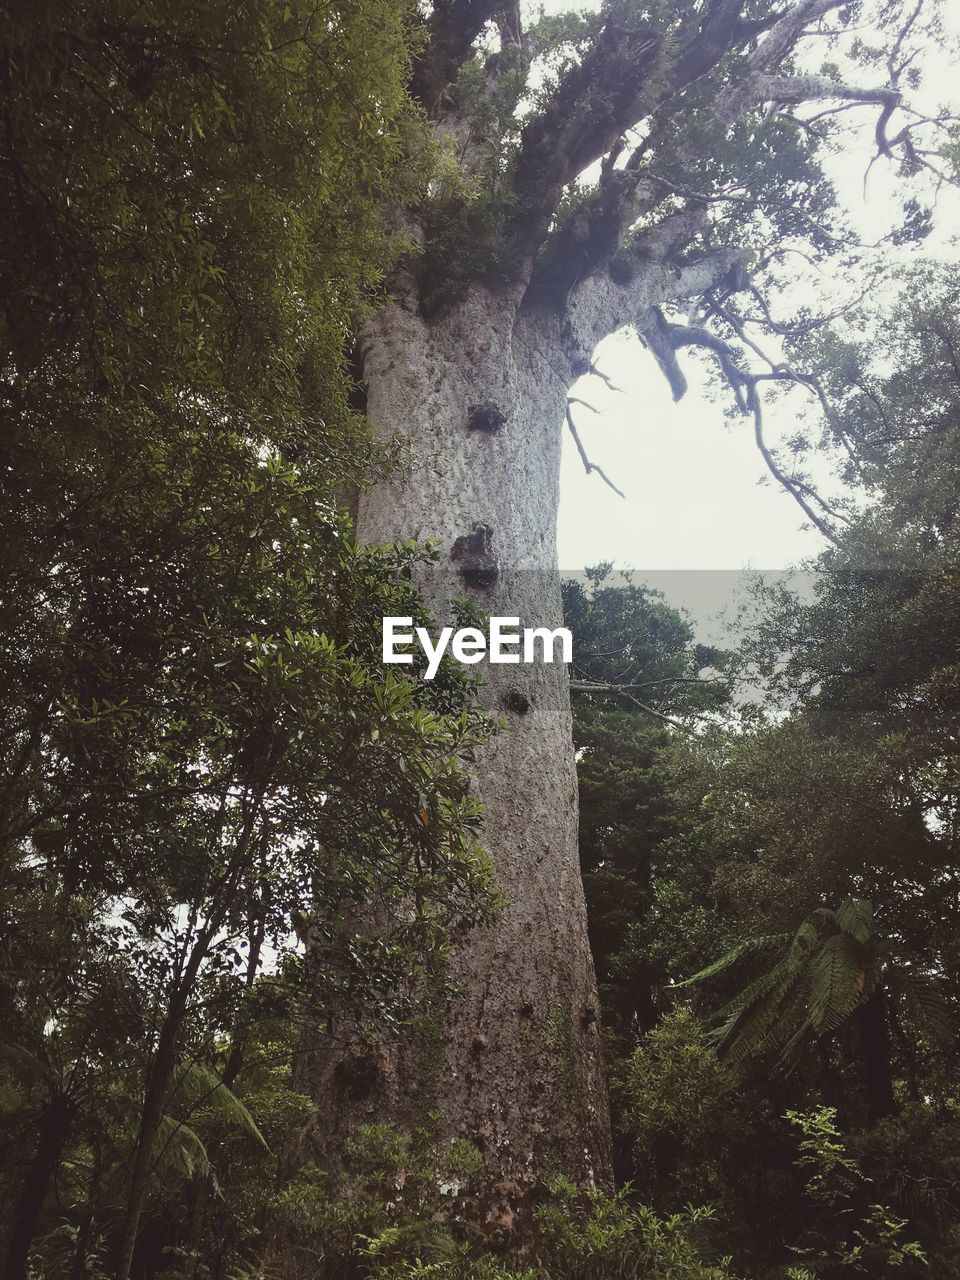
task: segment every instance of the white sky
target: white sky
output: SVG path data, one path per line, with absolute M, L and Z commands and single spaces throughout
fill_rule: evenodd
M 565 436 L 561 483 L 559 563 L 563 570 L 576 570 L 605 559 L 638 571 L 637 580 L 661 587 L 673 603 L 684 604 L 699 618 L 715 611 L 703 596 L 728 593 L 735 577 L 728 572 L 707 588 L 702 571 L 784 568 L 818 552 L 823 542 L 816 530 L 805 528 L 802 510 L 772 480 L 764 483 L 765 468 L 754 443 L 751 419 L 727 420 L 720 405 L 709 398 L 695 359 L 681 357 L 691 386 L 684 400 L 675 406 L 663 375 L 637 339 L 621 334 L 604 342 L 596 362 L 624 392 L 611 393 L 598 378 L 582 379 L 576 391 L 601 411 L 596 415 L 574 405 L 578 430 L 589 457 L 606 471 L 627 495 L 622 501 L 595 473 L 587 477 L 568 432 Z M 865 200 L 862 179 L 871 155 L 876 108 L 864 107 L 840 156 L 831 161 L 830 173 L 862 239 L 871 241 L 889 230 L 895 174 L 881 162 L 873 167 Z M 911 99 L 926 111 L 946 103 L 960 104 L 956 58 L 946 43 L 926 60 L 923 84 Z M 960 200 L 954 190 L 941 195 L 936 214 L 936 230 L 913 255 L 957 257 L 952 233 L 960 224 Z M 804 294 L 820 313 L 832 310 L 831 278 L 818 276 L 796 259 L 807 273 Z M 795 415 L 786 407 L 765 413 L 768 444 L 793 433 Z M 960 29 L 960 12 L 946 18 L 954 36 Z M 701 571 L 653 578 L 651 572 L 665 570 Z M 883 79 L 882 67 L 867 73 L 873 83 Z

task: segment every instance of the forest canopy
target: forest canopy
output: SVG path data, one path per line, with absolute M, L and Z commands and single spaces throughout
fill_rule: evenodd
M 479 0 L 204 3 L 8 3 L 0 36 L 0 539 L 0 1248 L 7 1280 L 611 1280 L 831 1280 L 960 1275 L 958 848 L 960 672 L 960 267 L 924 248 L 955 182 L 959 120 L 926 74 L 951 32 L 933 2 L 683 0 L 540 12 Z M 752 429 L 763 463 L 819 539 L 812 596 L 758 582 L 746 622 L 724 646 L 699 643 L 695 622 L 642 582 L 600 565 L 561 585 L 554 553 L 561 439 L 596 473 L 578 430 L 601 339 L 627 329 L 680 399 L 697 360 L 712 371 L 714 398 Z M 485 628 L 490 614 L 572 632 L 574 663 L 476 673 L 448 656 L 397 668 L 381 661 L 384 618 Z M 888 185 L 884 233 L 866 245 L 833 178 L 853 117 Z M 802 395 L 794 436 L 770 443 L 769 408 L 788 416 Z

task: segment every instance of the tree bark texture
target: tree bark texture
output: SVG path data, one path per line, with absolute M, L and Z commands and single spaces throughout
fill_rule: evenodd
M 567 667 L 560 664 L 484 665 L 483 701 L 506 725 L 484 749 L 475 767 L 475 791 L 484 806 L 482 837 L 507 904 L 493 925 L 467 933 L 456 945 L 445 977 L 459 993 L 424 1010 L 417 1029 L 400 1042 L 388 1041 L 337 1015 L 304 1039 L 295 1085 L 322 1105 L 300 1153 L 335 1171 L 347 1143 L 366 1125 L 385 1121 L 411 1132 L 435 1117 L 438 1138 L 469 1141 L 484 1159 L 482 1173 L 448 1185 L 452 1214 L 480 1225 L 486 1241 L 521 1242 L 531 1233 L 533 1205 L 547 1178 L 561 1173 L 580 1183 L 611 1181 L 611 1142 L 597 998 L 579 867 L 577 789 Z M 403 436 L 410 450 L 403 473 L 360 499 L 357 525 L 363 540 L 433 539 L 442 547 L 440 563 L 421 582 L 438 624 L 451 622 L 450 598 L 469 595 L 484 613 L 519 619 L 520 628 L 563 625 L 556 547 L 560 457 L 568 391 L 605 335 L 646 315 L 658 302 L 711 287 L 737 259 L 732 249 L 711 250 L 678 269 L 666 260 L 679 224 L 689 237 L 689 219 L 684 216 L 645 243 L 643 265 L 618 282 L 608 275 L 583 280 L 560 309 L 521 282 L 509 289 L 473 282 L 456 305 L 433 318 L 423 315 L 414 275 L 397 276 L 394 301 L 369 321 L 362 336 L 362 370 L 370 420 L 385 437 Z
M 300 1063 L 300 1086 L 329 1104 L 309 1141 L 321 1165 L 334 1164 L 344 1141 L 364 1124 L 385 1120 L 412 1128 L 436 1114 L 441 1140 L 460 1137 L 473 1145 L 486 1161 L 482 1175 L 448 1189 L 458 1213 L 481 1222 L 487 1239 L 523 1234 L 531 1202 L 546 1176 L 562 1172 L 580 1181 L 609 1180 L 610 1140 L 594 974 L 589 950 L 577 844 L 577 792 L 567 668 L 557 663 L 484 666 L 483 702 L 506 725 L 485 748 L 475 767 L 475 788 L 484 806 L 483 841 L 492 856 L 505 905 L 492 925 L 470 932 L 456 946 L 446 976 L 459 992 L 430 1011 L 432 1029 L 398 1044 L 373 1046 L 337 1027 L 347 1046 L 330 1051 L 321 1036 Z M 387 435 L 402 434 L 410 444 L 409 470 L 360 500 L 358 528 L 364 540 L 435 539 L 443 546 L 441 563 L 422 583 L 439 623 L 449 621 L 451 594 L 469 595 L 485 613 L 519 618 L 521 627 L 563 625 L 555 542 L 562 422 L 571 372 L 552 319 L 524 313 L 511 295 L 475 285 L 457 307 L 434 323 L 398 302 L 373 319 L 363 336 L 363 368 L 371 420 Z

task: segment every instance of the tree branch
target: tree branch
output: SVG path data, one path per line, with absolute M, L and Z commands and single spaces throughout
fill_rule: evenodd
M 603 268 L 614 257 L 628 228 L 641 216 L 656 208 L 675 187 L 646 167 L 657 132 L 649 133 L 621 168 L 614 165 L 630 127 L 618 115 L 616 123 L 623 126 L 615 139 L 595 134 L 596 143 L 609 143 L 597 187 L 570 215 L 551 230 L 546 249 L 537 262 L 532 287 L 562 303 L 570 289 L 592 271 Z M 719 94 L 711 110 L 722 123 L 729 124 L 743 112 L 766 101 L 788 105 L 835 98 L 853 107 L 875 103 L 882 108 L 878 137 L 901 100 L 898 85 L 867 89 L 845 85 L 821 76 L 777 75 L 777 68 L 801 36 L 808 33 L 809 24 L 841 6 L 839 0 L 807 0 L 764 24 L 766 35 L 747 60 L 747 67 L 731 88 Z M 663 111 L 687 87 L 747 40 L 742 22 L 728 28 L 728 42 L 721 54 L 706 40 L 707 22 L 696 41 L 688 42 L 666 72 L 659 65 L 649 78 L 657 81 L 656 92 L 646 89 L 645 119 L 660 111 L 659 120 L 666 121 Z M 892 145 L 899 144 L 906 154 L 908 140 L 898 134 Z M 722 197 L 701 194 L 700 199 L 711 204 Z M 706 51 L 709 46 L 717 56 L 708 67 Z M 913 163 L 933 169 L 919 154 Z M 568 183 L 580 170 L 563 176 Z M 577 151 L 578 161 L 588 159 Z M 555 162 L 562 167 L 560 154 Z
M 616 146 L 621 135 L 656 110 L 665 101 L 710 71 L 736 43 L 750 40 L 740 23 L 744 0 L 712 0 L 695 34 L 659 31 L 651 24 L 636 20 L 630 27 L 618 25 L 611 13 L 584 59 L 567 73 L 544 110 L 530 120 L 523 131 L 512 181 L 519 211 L 516 232 L 522 247 L 529 251 L 541 244 L 565 186 Z
M 811 522 L 827 540 L 836 545 L 838 540 L 835 534 L 810 505 L 800 487 L 789 478 L 778 465 L 765 442 L 763 431 L 763 421 L 761 399 L 754 393 L 753 402 L 754 433 L 757 446 L 770 472 L 782 487 L 790 494 L 805 513 Z
M 707 213 L 701 208 L 690 208 L 664 219 L 660 224 L 637 235 L 630 246 L 608 269 L 596 272 L 577 283 L 567 301 L 564 335 L 574 367 L 588 367 L 596 347 L 605 336 L 632 325 L 641 326 L 650 307 L 666 302 L 694 298 L 724 284 L 742 289 L 748 283 L 740 250 L 730 246 L 719 247 L 682 259 L 682 251 L 707 228 Z
M 844 84 L 826 77 L 813 75 L 795 76 L 767 74 L 754 74 L 719 98 L 715 108 L 718 118 L 728 124 L 733 123 L 744 111 L 764 103 L 795 105 L 816 101 L 831 100 L 842 102 L 879 105 L 884 109 L 880 119 L 885 121 L 902 100 L 898 90 L 890 87 L 866 88 Z
M 803 0 L 781 16 L 773 25 L 749 58 L 749 68 L 754 73 L 769 73 L 783 62 L 811 23 L 819 20 L 842 6 L 845 0 Z
M 604 693 L 611 693 L 624 698 L 644 712 L 657 718 L 675 728 L 688 733 L 694 732 L 689 726 L 661 711 L 638 699 L 629 692 L 629 686 L 583 680 L 579 681 L 571 680 L 569 685 L 571 692 Z
M 472 54 L 474 43 L 487 23 L 506 7 L 503 0 L 434 0 L 426 26 L 429 38 L 422 53 L 415 62 L 411 88 L 429 115 L 435 117 L 440 114 L 444 95 L 456 79 L 460 68 Z
M 598 412 L 583 401 L 571 397 L 567 402 L 566 421 L 576 446 L 587 476 L 594 472 L 616 493 L 622 498 L 627 497 L 606 474 L 601 468 L 590 460 L 583 445 L 572 416 L 571 407 L 573 403 L 583 404 L 594 412 Z
M 749 59 L 746 80 L 725 95 L 734 117 L 758 96 L 763 101 L 763 87 L 811 23 L 840 7 L 842 0 L 802 0 L 785 13 L 769 15 L 758 24 L 741 20 L 739 0 L 713 0 L 696 32 L 655 33 L 650 26 L 625 34 L 606 24 L 588 55 L 563 81 L 546 109 L 528 124 L 523 134 L 514 183 L 527 251 L 541 243 L 564 188 L 592 163 L 606 156 L 597 188 L 570 221 L 552 229 L 548 251 L 537 265 L 533 286 L 561 302 L 578 280 L 610 261 L 630 223 L 664 199 L 664 188 L 655 184 L 641 163 L 650 146 L 650 138 L 639 146 L 625 167 L 615 169 L 613 161 L 623 146 L 623 136 L 641 120 L 648 119 L 733 53 L 765 34 Z M 781 92 L 791 93 L 790 77 L 779 77 Z M 806 77 L 808 94 L 816 77 Z M 671 55 L 671 43 L 680 49 Z
M 766 381 L 791 382 L 809 386 L 809 380 L 787 366 L 777 364 L 764 357 L 771 369 L 765 373 L 750 373 L 739 367 L 735 350 L 719 336 L 702 327 L 669 323 L 657 308 L 651 308 L 642 335 L 671 385 L 675 399 L 679 400 L 687 389 L 687 382 L 676 356 L 677 351 L 688 346 L 696 346 L 710 351 L 716 357 L 725 378 L 733 391 L 739 412 L 753 417 L 755 442 L 771 475 L 794 499 L 814 526 L 831 542 L 837 544 L 836 534 L 808 501 L 810 497 L 836 518 L 843 519 L 806 484 L 790 477 L 782 470 L 764 439 L 762 402 L 757 389 L 759 383 Z

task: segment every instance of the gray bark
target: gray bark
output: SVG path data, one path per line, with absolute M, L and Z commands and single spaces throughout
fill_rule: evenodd
M 462 1137 L 482 1152 L 487 1170 L 467 1184 L 447 1188 L 458 1213 L 483 1223 L 486 1239 L 514 1239 L 529 1227 L 529 1205 L 544 1177 L 561 1172 L 581 1181 L 610 1178 L 610 1143 L 594 975 L 588 944 L 577 844 L 577 789 L 566 666 L 559 664 L 484 665 L 483 702 L 506 723 L 477 760 L 475 786 L 485 810 L 482 834 L 507 903 L 491 926 L 469 932 L 454 949 L 447 977 L 460 991 L 435 1009 L 435 1035 L 399 1045 L 362 1046 L 343 1026 L 333 1030 L 348 1042 L 336 1049 L 321 1042 L 302 1061 L 299 1086 L 328 1102 L 311 1141 L 322 1163 L 334 1161 L 344 1139 L 363 1124 L 385 1119 L 412 1127 L 433 1112 L 439 1117 L 439 1139 Z M 382 432 L 407 436 L 411 453 L 409 472 L 361 499 L 358 526 L 363 539 L 434 538 L 445 548 L 438 572 L 423 584 L 439 622 L 447 620 L 450 593 L 470 594 L 485 613 L 520 617 L 522 627 L 563 624 L 555 546 L 561 432 L 570 368 L 550 317 L 518 313 L 514 298 L 476 286 L 456 309 L 434 324 L 398 302 L 373 319 L 363 338 L 368 415 Z

